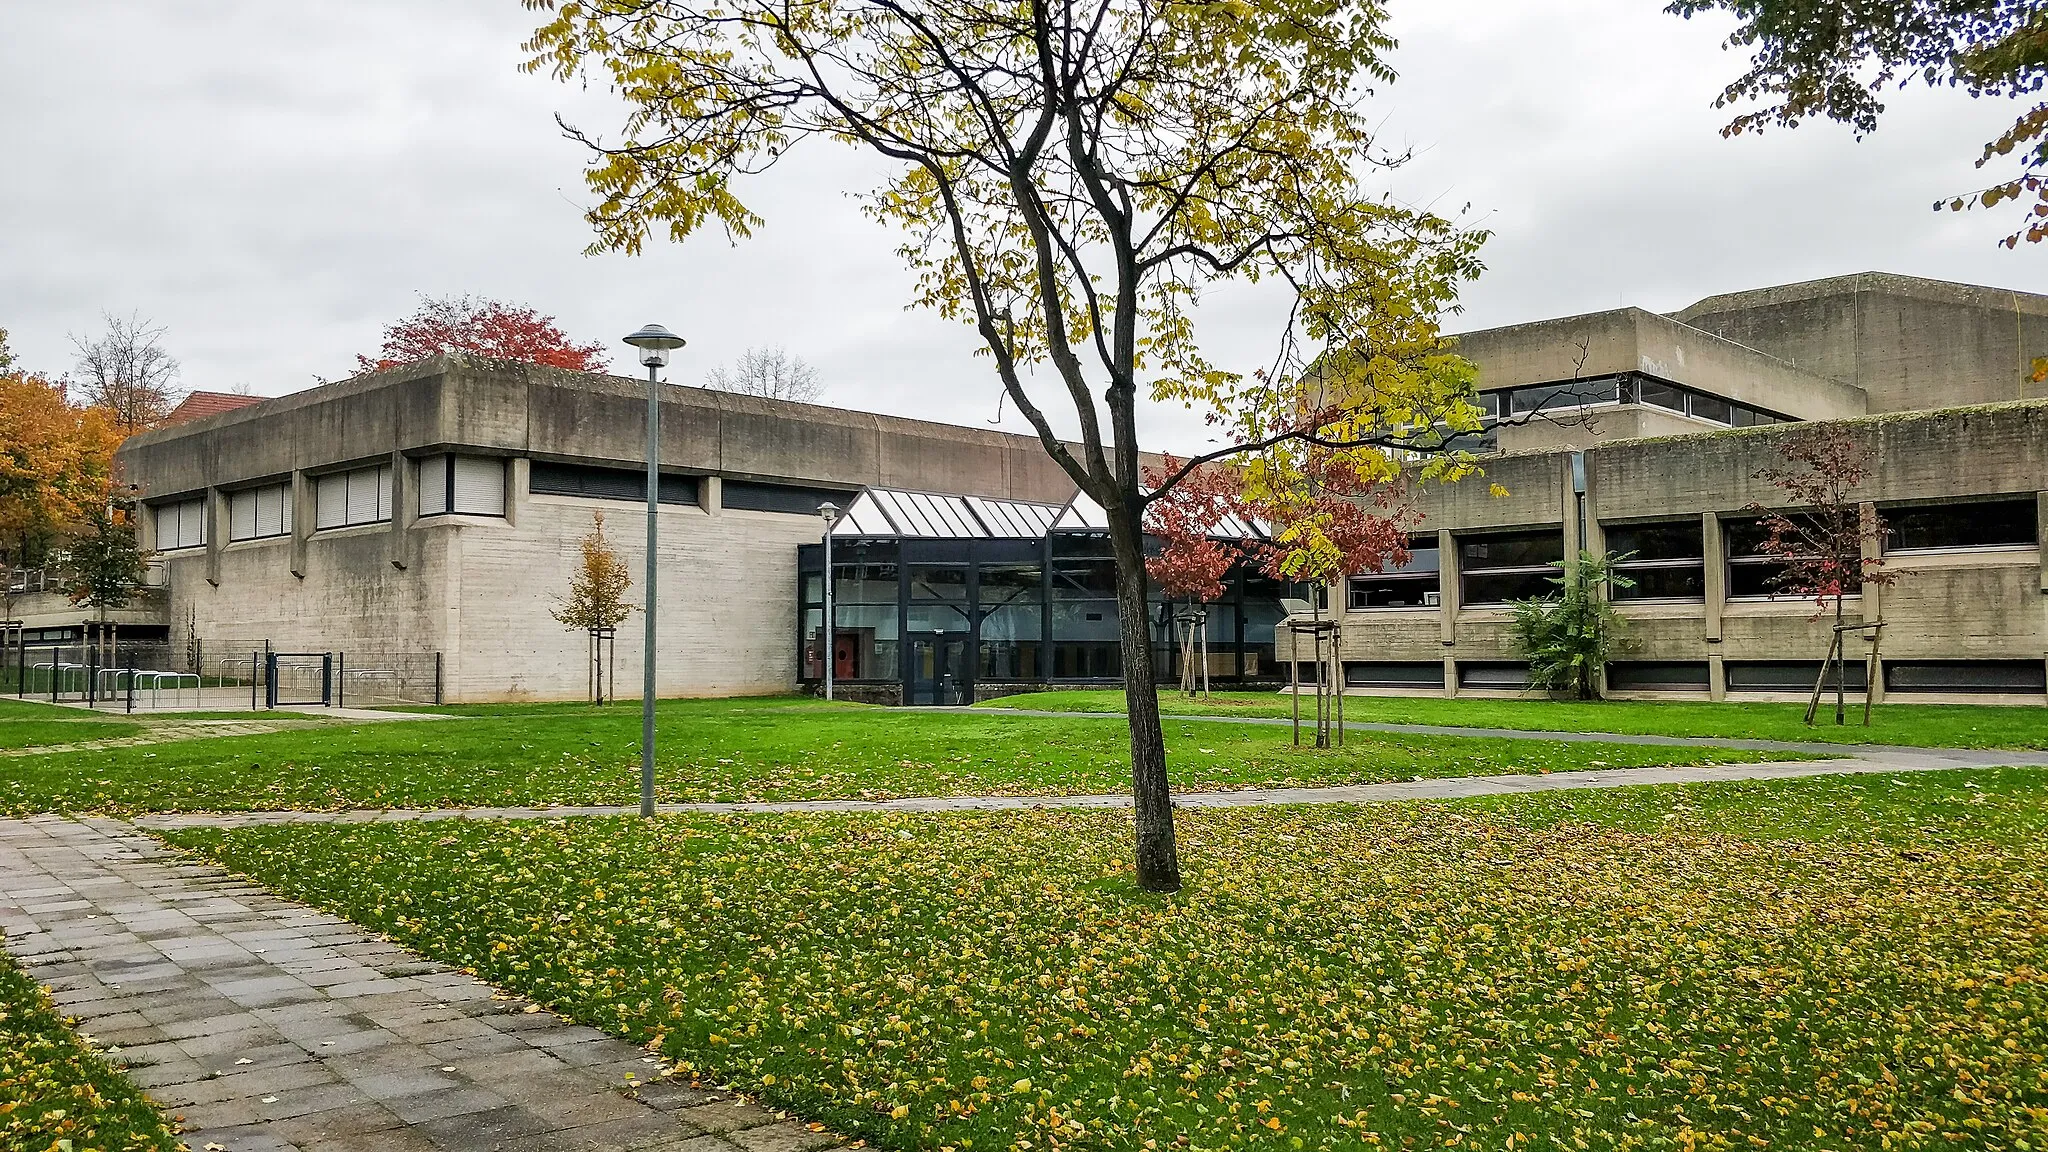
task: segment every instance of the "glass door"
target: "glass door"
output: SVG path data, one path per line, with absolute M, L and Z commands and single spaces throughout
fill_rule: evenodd
M 973 698 L 972 676 L 969 663 L 969 636 L 958 633 L 930 633 L 910 636 L 910 665 L 907 680 L 909 703 L 915 705 L 960 705 L 970 703 Z

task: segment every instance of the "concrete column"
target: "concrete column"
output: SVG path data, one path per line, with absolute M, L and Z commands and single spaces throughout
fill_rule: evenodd
M 699 482 L 699 505 L 706 514 L 717 515 L 722 509 L 722 478 L 715 476 L 705 476 Z
M 304 579 L 308 571 L 309 540 L 317 521 L 316 486 L 312 477 L 301 471 L 293 471 L 291 478 L 291 495 L 293 511 L 293 526 L 290 549 L 290 571 L 295 578 Z
M 206 579 L 209 584 L 217 587 L 221 581 L 220 553 L 228 530 L 230 520 L 226 505 L 228 496 L 218 489 L 209 487 L 204 496 L 205 521 Z
M 1722 619 L 1726 596 L 1725 538 L 1718 515 L 1712 511 L 1701 514 L 1704 587 L 1704 641 L 1711 646 L 1722 642 Z
M 1437 534 L 1439 555 L 1440 636 L 1444 651 L 1444 693 L 1448 698 L 1457 696 L 1458 685 L 1454 649 L 1456 637 L 1456 619 L 1460 589 L 1459 564 L 1454 535 L 1447 529 L 1440 529 Z
M 409 543 L 412 525 L 417 516 L 417 499 L 413 474 L 413 464 L 401 451 L 394 451 L 390 457 L 390 473 L 391 513 L 388 537 L 387 557 L 393 567 L 404 571 L 410 563 Z
M 507 526 L 516 527 L 527 505 L 529 496 L 531 461 L 523 456 L 507 460 L 507 487 L 505 504 Z
M 1727 689 L 1724 659 L 1721 649 L 1723 609 L 1726 597 L 1725 539 L 1720 520 L 1716 513 L 1710 511 L 1702 514 L 1701 521 L 1704 587 L 1703 594 L 1703 640 L 1707 647 L 1710 700 L 1725 701 Z

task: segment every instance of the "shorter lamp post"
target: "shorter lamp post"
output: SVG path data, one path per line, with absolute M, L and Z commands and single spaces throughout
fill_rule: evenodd
M 840 510 L 833 503 L 826 501 L 819 504 L 818 511 L 825 524 L 823 539 L 823 617 L 821 631 L 821 651 L 823 666 L 823 698 L 830 702 L 834 697 L 834 677 L 835 647 L 833 609 L 832 531 Z
M 639 350 L 640 361 L 648 368 L 646 488 L 647 510 L 644 588 L 643 720 L 641 763 L 641 816 L 650 818 L 655 814 L 654 781 L 657 628 L 656 605 L 660 438 L 659 369 L 668 363 L 671 352 L 684 346 L 686 342 L 659 324 L 648 324 L 623 340 Z

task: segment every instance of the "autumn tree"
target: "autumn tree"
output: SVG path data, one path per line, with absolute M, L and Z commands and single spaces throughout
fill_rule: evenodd
M 176 406 L 182 394 L 177 387 L 180 365 L 161 345 L 166 329 L 133 314 L 126 318 L 103 313 L 104 330 L 94 338 L 71 336 L 77 359 L 75 369 L 82 399 L 89 405 L 107 409 L 114 427 L 123 437 L 158 425 Z
M 367 372 L 414 362 L 446 351 L 523 362 L 577 371 L 602 372 L 608 366 L 602 343 L 578 344 L 562 330 L 554 318 L 525 305 L 467 296 L 425 297 L 415 313 L 386 327 L 378 356 L 357 356 L 358 371 Z
M 1862 627 L 1844 624 L 1844 599 L 1868 586 L 1889 586 L 1899 575 L 1885 568 L 1882 552 L 1885 525 L 1872 507 L 1859 500 L 1855 491 L 1868 477 L 1874 450 L 1841 426 L 1811 423 L 1792 431 L 1779 445 L 1780 460 L 1753 474 L 1780 490 L 1785 507 L 1750 506 L 1762 534 L 1759 551 L 1778 562 L 1775 588 L 1792 595 L 1813 600 L 1817 608 L 1814 618 L 1832 612 L 1832 638 L 1806 712 L 1806 722 L 1812 725 L 1831 667 L 1834 677 L 1836 724 L 1844 723 L 1845 635 Z
M 2026 200 L 2024 225 L 2002 241 L 2008 247 L 2048 239 L 2048 103 L 2037 99 L 2048 77 L 2048 9 L 2030 0 L 1671 0 L 1666 10 L 1688 18 L 1704 12 L 1728 11 L 1740 22 L 1725 47 L 1751 53 L 1750 68 L 1723 90 L 1717 108 L 1757 100 L 1765 106 L 1738 114 L 1722 131 L 1728 137 L 1823 116 L 1850 125 L 1859 136 L 1873 132 L 1884 109 L 1883 92 L 1918 80 L 1930 86 L 1960 87 L 1975 97 L 2026 99 L 2031 103 L 2008 130 L 1983 146 L 1976 166 L 2005 165 L 2000 178 L 1986 188 L 1950 197 L 1934 206 L 1954 210 Z
M 1251 496 L 1285 490 L 1307 445 L 1353 458 L 1367 471 L 1395 471 L 1389 447 L 1441 448 L 1445 430 L 1477 430 L 1470 365 L 1452 353 L 1437 328 L 1461 281 L 1476 273 L 1480 235 L 1365 184 L 1404 158 L 1378 145 L 1365 100 L 1393 77 L 1385 9 L 1375 0 L 1154 4 L 1147 0 L 742 0 L 708 9 L 677 0 L 526 1 L 549 16 L 528 43 L 529 67 L 575 83 L 595 72 L 628 107 L 616 138 L 567 129 L 591 149 L 593 249 L 640 252 L 653 235 L 680 241 L 708 227 L 744 237 L 762 222 L 742 197 L 746 181 L 813 138 L 855 145 L 880 159 L 888 174 L 861 201 L 872 218 L 898 229 L 916 285 L 911 302 L 971 326 L 1004 396 L 1078 488 L 1103 507 L 1116 563 L 1120 636 L 1132 754 L 1137 880 L 1144 890 L 1173 891 L 1180 881 L 1147 609 L 1143 526 L 1148 506 L 1181 483 L 1184 472 L 1141 485 L 1140 403 L 1199 407 L 1212 419 L 1220 447 L 1182 463 L 1186 470 L 1249 452 Z M 1206 355 L 1197 305 L 1202 293 L 1231 282 L 1265 284 L 1288 302 L 1263 374 L 1249 374 Z
M 809 403 L 818 400 L 825 388 L 815 368 L 800 357 L 789 355 L 782 347 L 752 347 L 741 354 L 730 369 L 722 367 L 713 368 L 706 376 L 706 386 L 717 390 L 767 398 Z
M 584 631 L 589 636 L 590 675 L 595 701 L 604 701 L 604 647 L 615 628 L 635 610 L 624 598 L 633 583 L 626 564 L 608 542 L 604 532 L 604 513 L 596 510 L 592 531 L 582 540 L 580 562 L 571 577 L 569 595 L 550 614 L 567 628 Z
M 104 503 L 112 473 L 112 456 L 119 439 L 107 409 L 85 407 L 70 402 L 63 386 L 25 372 L 0 373 L 0 565 L 10 566 L 39 563 L 59 538 L 86 520 L 92 509 Z

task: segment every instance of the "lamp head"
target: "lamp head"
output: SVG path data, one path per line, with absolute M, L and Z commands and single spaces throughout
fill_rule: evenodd
M 817 512 L 824 520 L 828 528 L 835 523 L 839 515 L 840 509 L 834 504 L 829 501 L 823 501 L 818 506 Z
M 645 366 L 658 367 L 667 365 L 672 351 L 683 347 L 687 341 L 658 324 L 647 324 L 637 331 L 625 337 L 624 342 L 639 349 L 640 362 Z

